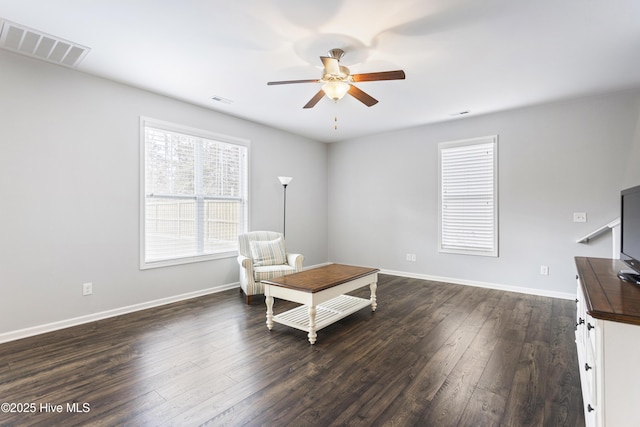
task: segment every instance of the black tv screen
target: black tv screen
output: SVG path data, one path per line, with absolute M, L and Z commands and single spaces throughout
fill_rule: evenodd
M 627 272 L 630 277 L 624 279 L 638 282 L 640 279 L 639 275 L 640 273 L 640 185 L 621 191 L 621 259 L 630 267 L 635 271 Z

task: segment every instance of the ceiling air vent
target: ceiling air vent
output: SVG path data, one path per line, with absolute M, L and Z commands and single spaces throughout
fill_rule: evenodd
M 80 45 L 9 21 L 3 20 L 0 23 L 0 47 L 18 53 L 68 67 L 77 67 L 81 61 L 91 49 Z

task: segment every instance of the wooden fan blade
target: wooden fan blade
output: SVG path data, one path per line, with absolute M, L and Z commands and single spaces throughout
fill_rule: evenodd
M 405 79 L 405 74 L 403 70 L 396 70 L 394 71 L 376 72 L 372 73 L 356 74 L 351 75 L 352 80 L 355 82 L 373 81 L 388 80 L 396 80 Z
M 321 90 L 302 108 L 306 109 L 314 107 L 319 101 L 321 99 L 322 99 L 325 94 L 323 90 Z
M 319 79 L 310 79 L 306 80 L 295 80 L 281 81 L 277 81 L 267 82 L 267 85 L 280 85 L 285 84 L 306 83 L 316 83 L 320 81 Z
M 358 88 L 354 85 L 350 85 L 348 92 L 351 95 L 369 107 L 370 107 L 379 102 L 377 100 Z
M 321 56 L 320 58 L 322 61 L 325 69 L 325 73 L 330 74 L 336 75 L 340 74 L 340 72 L 339 61 L 335 58 L 329 57 L 325 57 Z

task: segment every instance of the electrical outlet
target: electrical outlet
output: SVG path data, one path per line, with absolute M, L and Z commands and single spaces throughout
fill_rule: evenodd
M 545 276 L 549 275 L 549 267 L 545 265 L 541 265 L 543 266 L 540 266 L 540 274 Z
M 573 215 L 573 222 L 587 222 L 587 214 L 584 212 L 574 212 Z
M 83 286 L 83 296 L 93 295 L 92 294 L 92 283 L 84 283 Z
M 406 261 L 415 262 L 416 260 L 416 254 L 408 253 L 406 255 Z

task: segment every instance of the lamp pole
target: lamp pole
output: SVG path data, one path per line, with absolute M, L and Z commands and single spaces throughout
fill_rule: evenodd
M 283 237 L 286 238 L 286 191 L 288 184 L 292 181 L 292 177 L 279 176 L 278 178 L 282 185 L 283 185 L 284 199 L 284 210 L 283 229 Z

